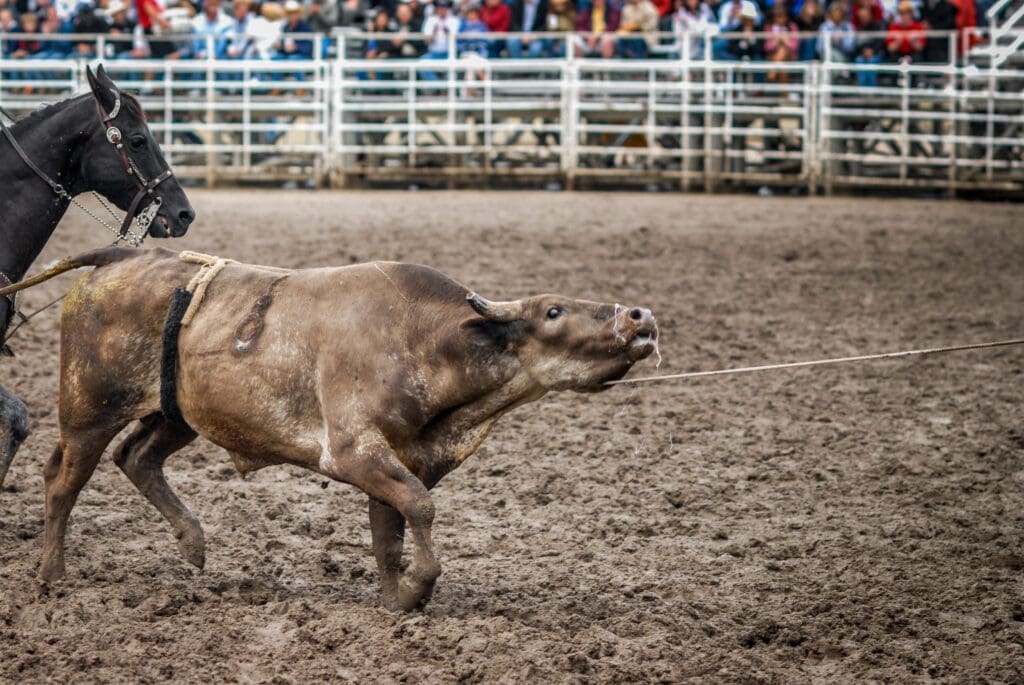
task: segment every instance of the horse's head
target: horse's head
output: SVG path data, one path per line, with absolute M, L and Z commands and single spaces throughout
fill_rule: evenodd
M 195 216 L 195 212 L 177 180 L 172 174 L 159 146 L 148 126 L 141 107 L 135 98 L 119 90 L 100 65 L 95 74 L 87 68 L 88 81 L 98 107 L 96 116 L 87 125 L 92 133 L 82 157 L 82 173 L 89 188 L 99 192 L 121 209 L 135 216 L 147 211 L 156 213 L 148 228 L 149 234 L 155 237 L 176 237 L 184 235 Z

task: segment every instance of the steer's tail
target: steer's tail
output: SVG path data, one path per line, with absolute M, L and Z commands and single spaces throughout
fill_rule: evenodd
M 46 281 L 68 271 L 87 266 L 102 266 L 125 259 L 138 254 L 138 250 L 131 248 L 110 246 L 83 253 L 73 257 L 68 257 L 60 261 L 53 266 L 37 275 L 6 287 L 0 288 L 0 296 L 4 296 L 18 292 Z

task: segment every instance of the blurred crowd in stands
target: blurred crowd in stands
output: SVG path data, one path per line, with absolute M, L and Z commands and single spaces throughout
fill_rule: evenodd
M 535 58 L 561 56 L 571 50 L 577 56 L 612 58 L 678 57 L 683 49 L 696 59 L 704 56 L 706 36 L 715 59 L 787 62 L 818 59 L 828 50 L 832 59 L 860 63 L 899 61 L 945 63 L 951 59 L 949 39 L 926 36 L 925 31 L 962 31 L 980 24 L 992 0 L 447 0 L 296 0 L 256 2 L 245 0 L 137 0 L 0 0 L 0 32 L 4 59 L 95 57 L 96 41 L 34 38 L 7 34 L 106 34 L 108 57 L 184 59 L 191 58 L 297 60 L 313 58 L 317 41 L 313 34 L 329 35 L 337 26 L 371 33 L 363 54 L 370 59 L 405 58 L 437 59 L 447 57 L 451 43 L 461 55 L 475 54 L 481 57 Z M 488 38 L 486 34 L 511 32 L 521 36 Z M 551 32 L 570 34 L 571 38 L 552 36 Z

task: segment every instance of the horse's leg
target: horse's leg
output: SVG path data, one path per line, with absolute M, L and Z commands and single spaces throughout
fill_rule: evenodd
M 163 473 L 164 462 L 170 455 L 193 441 L 198 435 L 188 426 L 170 422 L 159 415 L 152 415 L 141 420 L 139 427 L 126 438 L 116 450 L 114 460 L 135 486 L 160 512 L 170 524 L 178 541 L 179 550 L 186 561 L 201 569 L 205 562 L 205 548 L 203 531 L 198 520 L 170 487 Z
M 22 401 L 0 385 L 0 488 L 2 488 L 7 472 L 19 447 L 28 434 L 28 416 L 27 409 Z
M 45 488 L 45 526 L 43 552 L 39 575 L 44 582 L 52 582 L 64 576 L 64 541 L 69 517 L 79 492 L 91 476 L 104 450 L 126 423 L 93 427 L 77 431 L 62 432 L 61 438 L 44 470 Z

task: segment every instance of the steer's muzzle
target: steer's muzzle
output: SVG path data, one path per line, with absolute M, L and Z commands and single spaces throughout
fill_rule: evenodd
M 626 349 L 627 354 L 631 360 L 636 361 L 647 357 L 653 352 L 657 345 L 658 331 L 654 316 L 649 309 L 634 307 L 619 313 L 616 322 L 616 331 L 621 337 Z

